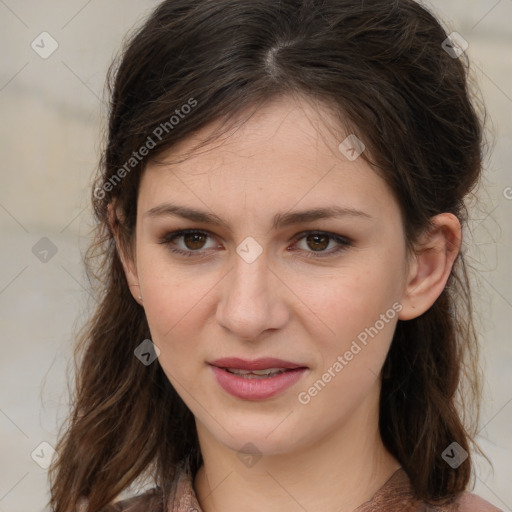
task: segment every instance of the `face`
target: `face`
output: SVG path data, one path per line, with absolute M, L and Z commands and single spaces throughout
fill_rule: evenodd
M 323 125 L 330 115 L 305 101 L 281 98 L 260 109 L 237 131 L 178 164 L 148 164 L 139 187 L 134 269 L 128 272 L 128 281 L 136 286 L 134 296 L 141 294 L 153 341 L 160 351 L 159 364 L 195 417 L 199 429 L 235 451 L 251 441 L 262 453 L 273 454 L 302 449 L 344 428 L 370 400 L 375 408 L 380 386 L 379 373 L 384 362 L 399 315 L 407 271 L 407 253 L 399 207 L 384 181 L 361 157 L 351 161 L 337 147 L 348 134 L 337 137 Z M 241 358 L 254 370 L 258 358 L 276 358 L 282 361 L 262 361 L 260 368 L 281 368 L 277 376 L 234 375 L 219 366 L 241 369 L 242 363 L 218 361 L 223 358 Z M 166 155 L 175 159 L 216 128 L 213 124 Z

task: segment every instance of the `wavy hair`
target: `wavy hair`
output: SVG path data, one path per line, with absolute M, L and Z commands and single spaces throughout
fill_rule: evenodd
M 157 362 L 145 367 L 134 355 L 134 349 L 150 334 L 143 308 L 131 297 L 114 236 L 129 255 L 133 245 L 139 183 L 147 163 L 209 123 L 221 120 L 225 128 L 244 121 L 239 115 L 280 95 L 300 94 L 327 105 L 345 129 L 363 141 L 367 149 L 361 156 L 382 174 L 400 205 L 408 247 L 412 248 L 419 235 L 431 226 L 431 217 L 449 211 L 465 226 L 468 217 L 466 199 L 476 188 L 482 169 L 485 111 L 470 88 L 471 78 L 467 55 L 456 56 L 446 50 L 447 33 L 435 16 L 414 0 L 168 0 L 161 3 L 127 41 L 108 73 L 110 105 L 106 143 L 91 194 L 96 223 L 93 240 L 84 258 L 88 274 L 96 284 L 97 305 L 80 332 L 75 352 L 75 383 L 69 416 L 59 432 L 58 457 L 50 469 L 52 511 L 69 512 L 85 497 L 92 512 L 101 509 L 141 477 L 151 478 L 166 503 L 179 463 L 191 456 L 195 472 L 202 461 L 193 417 Z M 480 400 L 478 349 L 464 244 L 444 290 L 431 308 L 415 319 L 399 322 L 383 369 L 380 403 L 380 431 L 384 444 L 406 471 L 417 498 L 433 504 L 452 499 L 468 487 L 472 468 L 471 457 L 454 470 L 442 458 L 443 451 L 454 441 L 468 452 L 475 436 Z M 112 203 L 122 209 L 122 219 L 108 217 Z M 152 146 L 144 159 L 141 148 Z

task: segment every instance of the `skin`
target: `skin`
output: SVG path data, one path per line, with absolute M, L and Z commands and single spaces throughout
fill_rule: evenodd
M 418 252 L 407 252 L 399 206 L 385 182 L 361 157 L 351 162 L 337 148 L 346 135 L 326 129 L 327 120 L 335 125 L 328 111 L 304 98 L 281 97 L 261 108 L 238 130 L 195 154 L 192 158 L 176 164 L 148 163 L 140 184 L 133 258 L 121 252 L 127 279 L 135 299 L 144 307 L 154 343 L 160 349 L 159 364 L 195 417 L 204 462 L 195 479 L 194 488 L 204 512 L 308 510 L 351 511 L 369 499 L 401 465 L 384 447 L 377 428 L 381 370 L 398 320 L 414 319 L 429 308 L 444 288 L 460 246 L 460 224 L 454 215 L 444 213 L 433 218 L 435 228 L 418 239 Z M 298 363 L 309 368 L 300 381 L 275 397 L 255 402 L 232 397 L 219 386 L 207 362 L 229 355 L 249 359 L 270 356 Z M 400 310 L 307 405 L 299 402 L 298 394 L 309 389 L 365 329 L 371 326 L 396 303 Z M 368 215 L 315 220 L 273 230 L 272 223 L 275 214 L 331 206 L 356 209 Z M 149 216 L 147 212 L 158 205 L 170 202 L 212 213 L 224 220 L 230 228 L 193 221 L 170 215 Z M 237 254 L 235 249 L 250 235 L 264 251 L 250 264 Z M 214 123 L 178 145 L 166 157 L 176 158 L 218 127 Z M 197 239 L 182 237 L 167 245 L 160 242 L 170 233 L 183 229 L 203 230 L 209 236 Z M 305 232 L 315 230 L 339 235 L 352 241 L 337 253 L 335 239 L 308 239 Z M 262 457 L 253 465 L 245 465 L 238 456 L 241 447 L 251 442 Z M 171 252 L 172 248 L 203 252 L 201 256 L 184 257 Z

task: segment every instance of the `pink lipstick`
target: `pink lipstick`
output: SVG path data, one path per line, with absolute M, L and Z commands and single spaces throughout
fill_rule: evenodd
M 263 400 L 274 396 L 282 392 L 297 382 L 304 374 L 308 368 L 301 364 L 274 358 L 262 358 L 250 361 L 238 358 L 222 358 L 209 363 L 219 384 L 225 391 L 238 398 L 249 400 Z

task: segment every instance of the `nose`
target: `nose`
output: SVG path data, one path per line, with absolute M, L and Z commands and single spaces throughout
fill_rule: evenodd
M 258 340 L 266 330 L 282 328 L 288 320 L 289 312 L 283 297 L 286 292 L 286 287 L 279 279 L 275 272 L 269 268 L 265 256 L 262 254 L 250 264 L 236 254 L 234 261 L 234 266 L 223 281 L 220 300 L 216 312 L 216 318 L 219 324 L 237 338 L 248 340 Z

